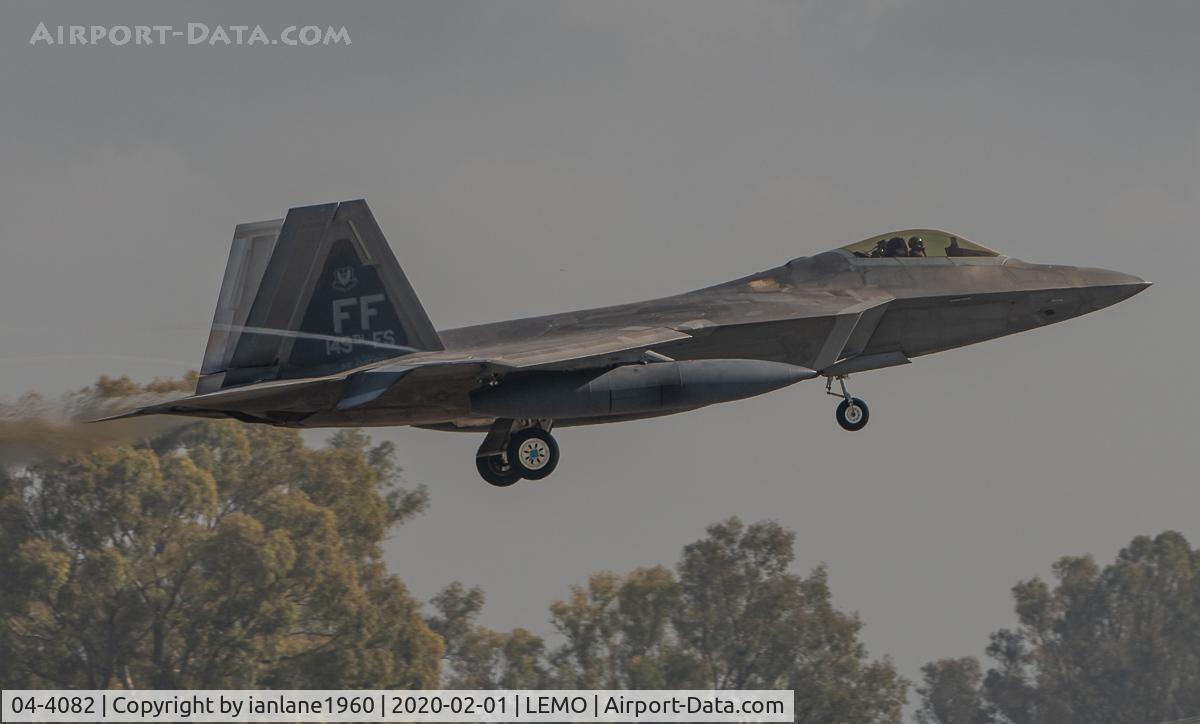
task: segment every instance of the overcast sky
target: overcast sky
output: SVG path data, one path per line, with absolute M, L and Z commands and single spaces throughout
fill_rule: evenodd
M 668 418 L 561 431 L 562 463 L 552 478 L 499 491 L 478 480 L 472 460 L 480 436 L 402 429 L 377 431 L 397 444 L 408 482 L 429 485 L 432 510 L 396 531 L 388 546 L 389 565 L 424 599 L 454 579 L 486 588 L 486 624 L 548 631 L 546 606 L 593 571 L 675 562 L 681 547 L 723 517 L 774 518 L 797 532 L 798 571 L 828 562 L 836 603 L 861 614 L 870 653 L 892 655 L 910 678 L 932 658 L 982 653 L 989 631 L 1014 623 L 1008 588 L 1066 554 L 1092 552 L 1107 560 L 1134 535 L 1176 528 L 1200 543 L 1200 485 L 1196 475 L 1200 165 L 1200 4 L 1192 2 L 878 0 L 504 2 L 387 4 L 5 3 L 0 18 L 0 394 L 53 393 L 87 384 L 102 372 L 170 376 L 199 365 L 234 224 L 283 216 L 289 206 L 366 197 L 435 325 L 449 327 L 659 296 L 719 282 L 892 229 L 944 227 L 1023 260 L 1112 268 L 1144 276 L 1157 286 L 1126 303 L 1064 324 L 918 360 L 908 367 L 854 376 L 851 390 L 871 404 L 871 424 L 859 434 L 841 431 L 819 380 L 759 398 Z M 38 24 L 187 24 L 261 25 L 272 35 L 291 24 L 345 25 L 350 47 L 49 47 L 28 42 Z

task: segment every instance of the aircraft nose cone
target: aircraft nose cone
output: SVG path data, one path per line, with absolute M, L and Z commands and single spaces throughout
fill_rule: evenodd
M 1149 287 L 1152 284 L 1137 276 L 1111 270 L 1086 268 L 1080 270 L 1086 288 L 1092 298 L 1092 308 L 1097 309 L 1109 306 L 1129 298 Z
M 1142 288 L 1150 284 L 1143 279 L 1134 275 L 1111 270 L 1095 268 L 1081 268 L 1080 271 L 1088 286 L 1136 286 Z

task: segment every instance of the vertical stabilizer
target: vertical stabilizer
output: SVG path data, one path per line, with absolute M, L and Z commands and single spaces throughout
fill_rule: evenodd
M 326 374 L 403 354 L 411 350 L 442 350 L 442 344 L 364 200 L 291 208 L 285 219 L 237 226 L 204 361 L 198 393 L 266 379 L 296 378 Z

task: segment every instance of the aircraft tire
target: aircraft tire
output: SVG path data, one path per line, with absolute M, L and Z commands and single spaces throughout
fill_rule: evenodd
M 503 455 L 493 455 L 482 457 L 476 457 L 477 470 L 482 478 L 488 483 L 497 487 L 509 487 L 521 479 L 521 473 L 513 466 L 509 465 Z
M 551 474 L 557 466 L 559 459 L 559 448 L 553 436 L 539 428 L 529 428 L 513 435 L 509 443 L 507 457 L 512 463 L 513 469 L 519 472 L 520 476 L 530 480 L 540 480 Z
M 842 428 L 848 431 L 858 431 L 865 427 L 869 419 L 869 408 L 860 398 L 852 398 L 848 401 L 844 399 L 839 405 L 836 411 L 837 421 Z

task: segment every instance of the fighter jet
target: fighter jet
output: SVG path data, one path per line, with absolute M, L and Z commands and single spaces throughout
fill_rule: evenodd
M 446 330 L 434 328 L 364 200 L 291 208 L 284 219 L 237 225 L 195 394 L 119 415 L 173 414 L 294 427 L 411 426 L 441 430 L 486 432 L 475 458 L 482 479 L 501 487 L 550 475 L 561 455 L 551 429 L 663 416 L 766 393 L 807 379 L 824 377 L 826 392 L 838 398 L 836 421 L 849 432 L 864 429 L 869 407 L 847 389 L 850 374 L 907 364 L 914 358 L 1063 321 L 1123 301 L 1150 285 L 1136 276 L 1101 269 L 1026 263 L 939 229 L 911 229 L 878 236 L 703 289 L 647 301 Z

